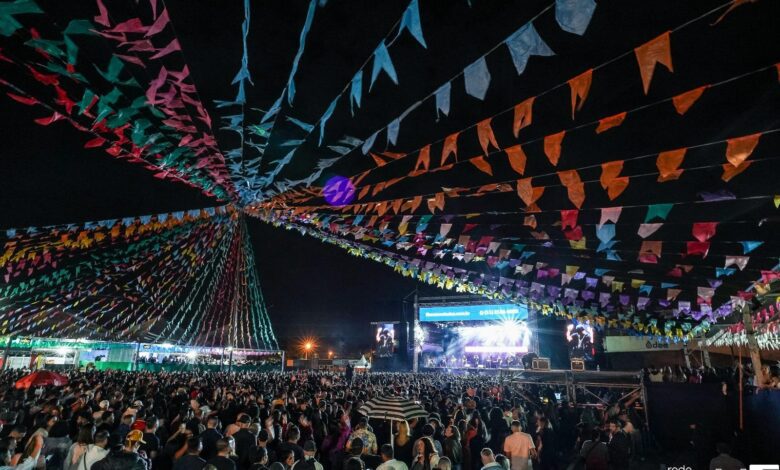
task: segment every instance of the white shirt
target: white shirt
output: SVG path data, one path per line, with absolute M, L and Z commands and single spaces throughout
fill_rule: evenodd
M 94 444 L 89 444 L 88 449 L 83 456 L 84 462 L 78 470 L 83 470 L 84 465 L 87 470 L 91 469 L 92 465 L 96 462 L 105 458 L 109 451 Z
M 391 459 L 379 465 L 376 470 L 408 470 L 408 466 L 403 462 L 395 459 Z

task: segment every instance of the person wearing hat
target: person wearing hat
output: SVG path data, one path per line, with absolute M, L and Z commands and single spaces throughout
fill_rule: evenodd
M 148 470 L 147 461 L 139 455 L 139 449 L 145 442 L 143 439 L 143 432 L 139 430 L 131 430 L 125 435 L 123 447 L 116 451 L 110 452 L 105 458 L 94 463 L 91 470 Z
M 304 458 L 295 462 L 292 466 L 290 470 L 323 470 L 323 467 L 321 463 L 317 461 L 315 457 L 317 450 L 315 442 L 311 440 L 307 440 L 304 444 L 303 448 L 304 452 Z

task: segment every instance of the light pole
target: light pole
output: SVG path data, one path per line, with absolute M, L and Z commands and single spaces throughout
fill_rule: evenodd
M 309 352 L 312 350 L 313 346 L 312 342 L 309 341 L 304 344 L 305 359 L 308 360 L 309 358 Z

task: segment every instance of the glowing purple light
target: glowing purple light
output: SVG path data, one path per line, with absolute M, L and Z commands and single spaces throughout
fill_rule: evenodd
M 335 206 L 343 206 L 349 204 L 354 199 L 355 193 L 355 188 L 350 179 L 342 176 L 334 176 L 327 181 L 323 190 L 324 197 L 328 204 Z

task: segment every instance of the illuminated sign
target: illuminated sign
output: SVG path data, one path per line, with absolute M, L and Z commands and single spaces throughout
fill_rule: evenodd
M 527 307 L 514 304 L 482 305 L 441 306 L 431 307 L 420 307 L 419 312 L 419 320 L 422 322 L 468 321 L 503 320 L 509 319 L 524 320 L 528 319 L 528 314 Z

